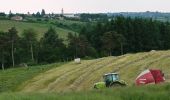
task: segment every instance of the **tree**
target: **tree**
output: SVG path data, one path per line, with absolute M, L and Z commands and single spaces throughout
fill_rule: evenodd
M 69 53 L 71 53 L 70 55 L 75 57 L 73 58 L 82 57 L 88 56 L 92 57 L 96 57 L 97 56 L 96 51 L 91 45 L 88 40 L 84 35 L 79 35 L 79 36 L 76 34 L 72 35 L 74 34 L 70 33 L 68 35 L 68 40 L 69 44 L 68 45 L 68 49 Z
M 1 55 L 0 59 L 1 65 L 2 70 L 4 70 L 5 56 L 6 51 L 7 53 L 6 48 L 7 44 L 8 46 L 8 40 L 9 40 L 6 34 L 7 33 L 1 32 L 0 33 L 0 57 Z
M 37 17 L 41 17 L 41 16 L 40 12 L 37 12 L 35 16 Z
M 76 58 L 78 57 L 77 53 L 78 55 L 77 51 L 78 52 L 77 48 L 78 50 L 78 44 L 79 42 L 77 34 L 68 33 L 67 39 L 68 37 L 68 44 L 69 42 L 68 47 L 68 52 L 69 50 L 68 54 L 71 56 L 75 56 L 73 57 Z
M 0 16 L 3 17 L 7 16 L 6 15 L 4 12 L 0 12 Z
M 45 10 L 43 9 L 42 9 L 41 14 L 42 18 L 45 14 Z
M 124 36 L 121 34 L 119 34 L 115 33 L 114 35 L 113 33 L 114 41 L 117 45 L 120 45 L 121 55 L 125 54 L 124 53 L 123 46 L 126 40 Z
M 88 56 L 95 57 L 97 56 L 96 51 L 91 45 L 88 40 L 84 35 L 79 35 L 78 40 L 79 40 L 78 44 L 79 56 L 82 57 Z
M 119 48 L 120 48 L 121 52 L 122 55 L 123 53 L 123 45 L 126 39 L 125 38 L 122 34 L 118 34 L 118 33 L 114 31 L 112 31 L 108 32 L 104 33 L 104 34 L 101 38 L 102 42 L 102 46 L 103 50 L 105 50 L 108 54 L 110 57 L 112 54 L 114 49 Z
M 11 43 L 11 50 L 12 62 L 13 68 L 15 66 L 15 62 L 14 51 L 14 44 L 17 40 L 19 38 L 17 34 L 18 33 L 15 27 L 12 27 L 12 28 L 8 30 L 9 35 Z
M 106 34 L 105 32 L 101 38 L 102 44 L 102 49 L 108 53 L 108 56 L 111 56 L 112 54 L 112 52 L 115 47 L 114 39 L 113 34 L 113 32 L 106 32 Z
M 63 40 L 59 38 L 57 33 L 54 28 L 50 27 L 48 30 L 41 39 L 40 42 L 40 50 L 38 58 L 39 58 L 39 62 L 46 62 L 51 63 L 57 61 L 59 61 L 64 53 L 64 50 L 63 50 L 65 47 L 64 43 L 63 45 Z
M 34 63 L 34 51 L 32 50 L 34 50 L 33 47 L 33 46 L 37 40 L 36 36 L 37 38 L 37 36 L 36 32 L 34 30 L 30 28 L 31 29 L 24 30 L 23 35 L 23 37 L 27 44 L 31 46 L 30 47 L 31 58 Z

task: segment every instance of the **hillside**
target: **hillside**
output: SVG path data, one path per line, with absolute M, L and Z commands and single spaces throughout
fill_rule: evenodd
M 165 74 L 166 78 L 169 78 L 170 66 L 170 61 L 169 63 L 170 57 L 170 51 L 151 51 L 153 52 L 148 52 L 133 54 L 127 54 L 122 56 L 114 57 L 107 57 L 98 59 L 90 60 L 83 60 L 80 64 L 76 64 L 73 62 L 68 63 L 56 68 L 53 68 L 45 72 L 40 74 L 29 80 L 23 83 L 21 88 L 20 91 L 25 92 L 42 92 L 67 91 L 74 90 L 78 91 L 83 90 L 90 90 L 92 89 L 95 82 L 102 81 L 102 75 L 109 72 L 118 72 L 120 75 L 121 79 L 125 80 L 131 87 L 134 83 L 134 81 L 138 74 L 142 71 L 149 68 L 157 68 L 162 69 Z
M 61 63 L 57 63 L 45 65 L 33 66 L 29 66 L 29 68 L 21 67 L 15 68 L 11 68 L 4 71 L 0 70 L 0 93 L 3 92 L 16 91 L 20 88 L 22 88 L 21 85 L 24 82 L 30 79 L 31 79 L 40 73 L 42 73 L 50 69 L 58 67 L 63 64 Z
M 32 66 L 28 68 L 30 69 L 22 68 L 16 68 L 8 69 L 4 71 L 0 71 L 0 92 L 14 91 L 31 92 L 49 92 L 67 91 L 74 90 L 78 91 L 83 90 L 91 90 L 93 89 L 93 85 L 95 82 L 102 81 L 102 75 L 109 72 L 119 72 L 121 79 L 125 80 L 128 84 L 131 87 L 134 83 L 135 78 L 137 77 L 139 73 L 145 69 L 150 68 L 158 68 L 162 69 L 165 74 L 166 78 L 166 79 L 170 78 L 170 73 L 169 75 L 170 69 L 170 61 L 169 63 L 170 57 L 170 50 L 166 51 L 162 51 L 148 52 L 133 54 L 127 54 L 122 56 L 114 57 L 107 57 L 98 59 L 90 60 L 83 60 L 81 64 L 76 64 L 73 62 L 65 63 L 67 64 L 61 63 L 57 63 L 45 65 L 37 66 Z
M 64 38 L 62 39 L 66 39 L 68 33 L 70 32 L 74 33 L 73 31 L 61 28 L 55 26 L 50 24 L 36 23 L 18 22 L 20 21 L 3 20 L 0 20 L 0 31 L 8 31 L 9 28 L 10 30 L 10 28 L 15 26 L 19 33 L 20 36 L 21 34 L 22 33 L 24 29 L 32 28 L 37 32 L 38 36 L 38 38 L 41 38 L 46 31 L 47 31 L 50 26 L 56 27 L 55 28 L 56 30 L 59 35 L 59 37 Z

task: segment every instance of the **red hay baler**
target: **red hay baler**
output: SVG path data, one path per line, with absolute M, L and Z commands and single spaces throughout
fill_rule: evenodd
M 148 69 L 144 71 L 139 75 L 138 76 L 136 79 L 136 85 L 137 85 L 140 86 L 138 85 L 152 84 L 157 84 L 161 83 L 165 81 L 164 75 L 161 70 L 157 69 Z

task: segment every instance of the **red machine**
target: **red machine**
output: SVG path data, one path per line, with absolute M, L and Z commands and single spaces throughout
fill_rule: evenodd
M 143 71 L 136 79 L 136 85 L 152 84 L 158 84 L 165 81 L 164 75 L 161 70 L 156 70 L 158 69 L 154 70 L 156 69 L 152 70 L 154 69 L 150 69 Z

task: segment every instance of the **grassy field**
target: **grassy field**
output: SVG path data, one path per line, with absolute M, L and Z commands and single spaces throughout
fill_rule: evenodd
M 10 28 L 15 26 L 17 29 L 19 33 L 20 36 L 21 34 L 22 33 L 24 29 L 32 28 L 36 31 L 38 35 L 38 39 L 42 37 L 45 32 L 47 31 L 50 26 L 53 26 L 56 30 L 59 35 L 59 37 L 64 38 L 62 39 L 66 39 L 68 32 L 70 32 L 74 33 L 73 31 L 61 28 L 55 26 L 50 24 L 34 23 L 29 23 L 16 21 L 6 20 L 0 20 L 0 31 L 8 31 L 9 28 L 10 30 Z
M 74 24 L 85 25 L 87 23 L 85 22 L 78 21 L 66 20 L 62 20 L 55 19 L 48 21 L 50 22 L 54 22 L 63 23 L 65 25 L 70 25 Z
M 144 70 L 150 68 L 157 68 L 162 69 L 165 74 L 166 78 L 169 78 L 170 72 L 170 51 L 157 51 L 155 52 L 148 52 L 133 54 L 127 54 L 122 56 L 114 57 L 107 57 L 98 59 L 90 60 L 85 60 L 80 63 L 82 64 L 76 64 L 73 62 L 68 63 L 56 68 L 54 68 L 44 73 L 37 76 L 32 79 L 27 81 L 25 84 L 25 87 L 20 91 L 26 92 L 30 92 L 37 91 L 41 92 L 56 91 L 72 91 L 72 90 L 76 91 L 89 90 L 93 89 L 93 84 L 95 83 L 103 80 L 102 78 L 103 74 L 111 72 L 118 72 L 120 75 L 121 79 L 125 81 L 131 86 L 135 83 L 135 78 Z
M 170 85 L 160 85 L 158 86 L 153 86 L 137 87 L 133 87 L 117 88 L 101 90 L 98 90 L 75 92 L 57 93 L 55 92 L 37 93 L 20 93 L 22 92 L 16 93 L 4 93 L 0 94 L 0 100 L 170 100 L 170 94 L 169 96 L 170 90 Z
M 22 88 L 21 84 L 26 81 L 41 73 L 42 73 L 52 68 L 60 66 L 63 63 L 59 63 L 57 64 L 53 64 L 38 66 L 34 66 L 27 68 L 12 68 L 4 71 L 0 70 L 0 92 L 8 91 L 8 92 L 12 91 L 16 91 L 20 88 Z
M 129 100 L 170 100 L 170 95 L 169 97 L 170 89 L 170 85 L 169 81 L 170 75 L 170 50 L 166 51 L 160 51 L 146 52 L 134 54 L 128 54 L 121 56 L 116 57 L 110 56 L 112 57 L 107 57 L 91 60 L 84 60 L 79 64 L 75 64 L 74 62 L 70 62 L 65 64 L 54 64 L 39 66 L 32 66 L 29 70 L 24 68 L 9 69 L 4 71 L 0 71 L 0 88 L 1 92 L 0 96 L 0 100 L 40 100 L 38 99 L 45 100 L 87 100 Z M 165 74 L 166 80 L 166 84 L 156 85 L 151 85 L 140 87 L 133 86 L 135 79 L 139 74 L 142 71 L 151 68 L 158 68 L 162 70 Z M 121 79 L 127 82 L 128 86 L 124 88 L 117 88 L 102 90 L 94 90 L 92 85 L 96 82 L 103 81 L 102 76 L 106 73 L 110 72 L 119 72 Z

